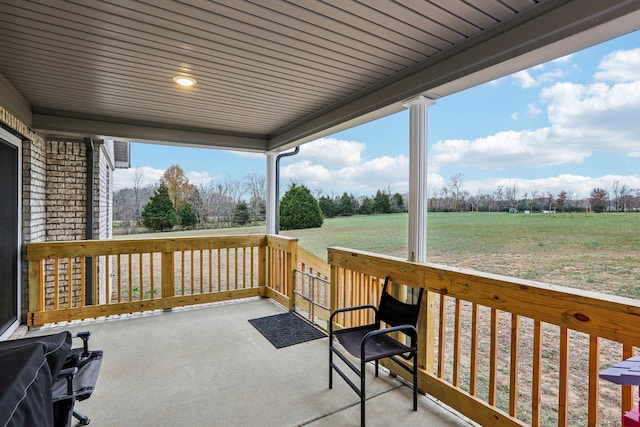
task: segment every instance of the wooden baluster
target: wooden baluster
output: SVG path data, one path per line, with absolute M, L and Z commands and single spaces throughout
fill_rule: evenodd
M 239 255 L 239 248 L 235 248 L 233 249 L 234 253 L 234 289 L 238 289 L 239 287 L 239 280 L 238 274 L 239 276 L 239 268 L 238 270 L 239 263 L 239 259 L 238 261 Z
M 121 279 L 121 259 L 122 255 L 117 255 L 117 271 L 118 269 L 117 276 L 117 299 L 118 303 L 122 302 L 122 295 L 121 284 L 122 286 Z
M 81 256 L 80 261 L 80 298 L 78 303 L 79 307 L 84 307 L 86 304 L 85 297 L 86 299 L 86 288 L 85 290 L 86 282 L 86 258 Z
M 230 286 L 230 249 L 226 247 L 225 251 L 226 267 L 226 279 L 227 287 L 228 291 L 231 287 Z
M 587 406 L 588 410 L 588 427 L 596 427 L 598 422 L 599 398 L 599 373 L 600 369 L 599 358 L 600 349 L 599 338 L 593 335 L 589 335 L 589 374 L 588 397 L 588 402 Z
M 128 255 L 128 289 L 129 287 L 128 300 L 129 302 L 133 301 L 133 281 L 132 276 L 133 278 L 132 265 L 132 255 L 130 252 Z
M 457 387 L 459 382 L 460 349 L 461 321 L 462 323 L 461 314 L 461 301 L 456 298 L 455 301 L 455 308 L 454 331 L 454 344 L 453 367 L 453 376 L 452 383 L 454 387 Z
M 195 262 L 194 257 L 195 259 L 195 254 L 193 250 L 191 250 L 190 252 L 189 250 L 190 268 L 190 295 L 194 295 L 195 283 Z
M 541 321 L 535 319 L 534 324 L 533 351 L 532 383 L 532 427 L 539 427 L 541 415 L 540 413 L 541 407 L 541 379 L 542 357 L 542 332 Z
M 440 294 L 439 321 L 438 349 L 437 375 L 439 378 L 443 378 L 444 372 L 445 343 L 446 321 L 446 298 L 444 294 Z
M 519 316 L 515 314 L 512 314 L 511 334 L 510 365 L 510 377 L 509 414 L 515 418 L 517 415 L 518 382 L 518 367 L 519 345 Z
M 560 327 L 560 339 L 559 384 L 558 411 L 558 426 L 563 427 L 567 426 L 568 420 L 568 405 L 569 371 L 569 337 L 567 327 Z
M 144 277 L 143 272 L 144 274 L 143 263 L 143 254 L 139 252 L 138 256 L 139 282 L 139 301 L 142 301 L 144 296 Z
M 491 321 L 490 344 L 490 361 L 489 363 L 490 367 L 489 390 L 488 402 L 491 406 L 495 406 L 497 395 L 497 372 L 498 350 L 498 316 L 497 309 L 491 307 L 491 313 L 490 317 Z
M 208 271 L 209 289 L 209 293 L 213 292 L 213 249 L 209 249 L 208 260 Z
M 150 281 L 150 289 L 151 299 L 155 299 L 155 277 L 154 262 L 154 258 L 155 254 L 154 253 L 150 253 L 150 276 L 151 274 Z
M 469 393 L 473 396 L 475 396 L 477 392 L 478 348 L 478 339 L 479 317 L 479 308 L 477 304 L 473 302 L 472 307 L 471 338 L 470 361 L 470 378 Z
M 68 295 L 67 308 L 72 308 L 73 304 L 73 261 L 70 256 L 67 260 L 67 291 Z
M 93 305 L 98 305 L 100 300 L 99 293 L 99 284 L 98 277 L 99 279 L 98 270 L 98 257 L 94 256 L 93 258 L 92 256 L 93 268 Z M 108 283 L 108 280 L 105 280 L 105 283 Z

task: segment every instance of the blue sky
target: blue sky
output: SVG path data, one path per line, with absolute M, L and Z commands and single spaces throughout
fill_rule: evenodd
M 428 111 L 429 170 L 428 185 L 430 194 L 435 194 L 457 174 L 462 174 L 463 188 L 472 194 L 493 192 L 498 186 L 518 188 L 520 198 L 533 192 L 551 192 L 554 196 L 565 190 L 574 197 L 583 198 L 596 186 L 610 191 L 615 181 L 640 190 L 640 32 L 636 32 L 596 46 L 438 100 Z M 304 184 L 316 194 L 341 195 L 344 191 L 358 195 L 371 195 L 380 189 L 403 193 L 408 192 L 409 113 L 403 112 L 341 132 L 304 145 L 297 156 L 285 158 L 281 161 L 281 178 L 284 186 L 293 181 Z M 266 174 L 266 157 L 261 155 L 215 150 L 132 143 L 131 152 L 132 169 L 115 171 L 116 189 L 131 186 L 133 173 L 142 167 L 146 183 L 156 182 L 166 168 L 173 164 L 181 166 L 195 185 L 211 185 L 229 178 L 239 179 L 251 172 Z

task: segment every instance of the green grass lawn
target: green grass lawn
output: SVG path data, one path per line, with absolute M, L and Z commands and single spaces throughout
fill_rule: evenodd
M 640 299 L 640 214 L 560 214 L 449 213 L 428 213 L 428 261 L 437 263 L 625 296 Z M 280 234 L 298 238 L 300 245 L 326 260 L 327 247 L 340 246 L 407 258 L 408 214 L 383 215 L 341 217 L 326 219 L 322 227 L 315 229 L 284 231 Z M 171 236 L 179 235 L 192 236 L 231 234 L 265 233 L 265 226 L 254 227 L 172 232 Z M 150 233 L 133 236 L 117 236 L 123 238 L 164 237 L 170 233 Z

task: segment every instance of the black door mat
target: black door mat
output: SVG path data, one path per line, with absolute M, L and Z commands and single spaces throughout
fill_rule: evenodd
M 249 320 L 252 325 L 277 348 L 285 347 L 321 338 L 327 336 L 325 334 L 291 312 L 281 314 L 268 316 Z

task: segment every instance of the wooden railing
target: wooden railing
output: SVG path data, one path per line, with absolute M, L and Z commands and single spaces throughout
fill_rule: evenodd
M 346 306 L 378 302 L 383 278 L 388 275 L 393 281 L 392 289 L 398 296 L 411 298 L 411 288 L 424 288 L 427 292 L 418 326 L 420 341 L 419 388 L 482 425 L 521 426 L 620 425 L 621 411 L 632 409 L 635 394 L 631 387 L 620 387 L 598 380 L 598 371 L 634 354 L 640 343 L 640 301 L 436 265 L 408 262 L 397 258 L 341 248 L 329 248 L 328 263 L 296 245 L 298 240 L 279 236 L 254 235 L 193 238 L 32 243 L 28 245 L 30 307 L 28 325 L 37 326 L 48 323 L 137 312 L 257 296 L 271 297 L 326 330 L 329 311 Z M 342 326 L 357 325 L 372 319 L 355 315 L 337 319 Z
M 27 251 L 29 266 L 29 326 L 38 326 L 48 323 L 121 314 L 257 296 L 270 296 L 291 309 L 297 240 L 279 236 L 251 235 L 161 239 L 29 243 Z
M 634 406 L 632 388 L 616 386 L 598 378 L 599 371 L 632 355 L 640 343 L 640 302 L 635 300 L 436 265 L 410 262 L 395 258 L 341 248 L 330 248 L 328 258 L 331 268 L 331 310 L 355 304 L 377 303 L 382 278 L 389 275 L 397 293 L 411 296 L 411 288 L 424 288 L 427 292 L 418 326 L 420 343 L 419 364 L 419 388 L 482 425 L 519 426 L 620 425 L 622 413 Z M 344 327 L 372 320 L 358 317 L 338 318 Z
M 327 262 L 298 245 L 297 251 L 298 261 L 295 273 L 295 287 L 293 291 L 293 305 L 296 312 L 310 322 L 327 331 L 330 312 L 330 267 Z

